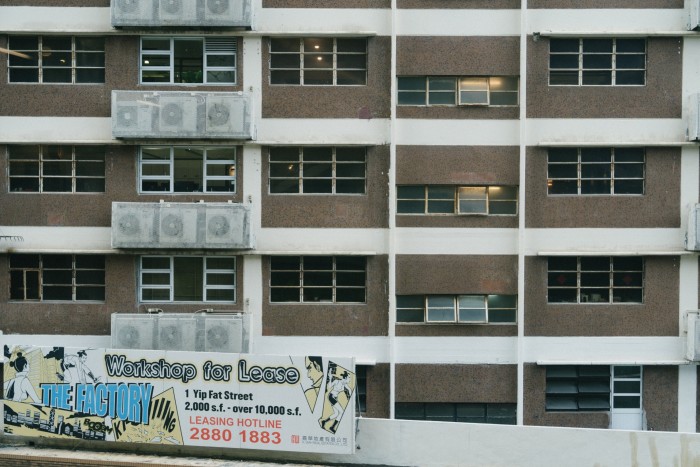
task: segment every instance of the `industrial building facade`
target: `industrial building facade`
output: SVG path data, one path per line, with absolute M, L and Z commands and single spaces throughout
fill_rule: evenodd
M 700 38 L 697 1 L 684 0 L 190 0 L 0 0 L 0 211 L 0 330 L 7 334 L 108 335 L 112 313 L 242 312 L 251 319 L 246 338 L 253 353 L 355 357 L 362 380 L 361 416 L 510 424 L 696 432 L 700 410 L 696 362 L 686 357 L 688 327 L 694 326 L 700 291 L 694 226 L 688 220 L 699 200 L 698 98 L 700 90 Z

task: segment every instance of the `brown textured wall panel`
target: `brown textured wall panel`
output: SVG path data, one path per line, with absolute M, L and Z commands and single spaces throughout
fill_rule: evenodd
M 397 146 L 397 185 L 417 184 L 424 185 L 430 184 L 449 185 L 518 185 L 519 176 L 518 172 L 519 154 L 517 147 L 503 146 Z M 518 216 L 442 215 L 397 215 L 396 223 L 398 227 L 465 227 L 516 228 L 518 224 Z
M 388 266 L 388 258 L 384 255 L 367 257 L 367 274 L 366 278 L 367 290 L 367 304 L 339 304 L 319 303 L 291 304 L 269 303 L 270 265 L 269 257 L 262 257 L 263 275 L 262 315 L 263 324 L 262 335 L 302 336 L 331 336 L 335 335 L 352 336 L 386 336 L 388 332 L 388 298 L 387 294 Z
M 262 4 L 263 8 L 313 8 L 315 9 L 324 8 L 391 8 L 391 0 L 306 0 L 263 0 Z
M 568 9 L 572 8 L 579 9 L 606 8 L 636 8 L 640 9 L 653 8 L 683 8 L 684 5 L 683 0 L 530 0 L 528 3 L 528 8 L 533 9 L 551 8 L 564 9 Z
M 675 256 L 654 257 L 646 257 L 644 280 L 644 304 L 634 304 L 588 305 L 582 304 L 547 304 L 547 257 L 526 257 L 525 335 L 532 336 L 678 336 L 678 309 L 679 257 Z
M 316 86 L 270 85 L 269 68 L 270 59 L 268 39 L 263 40 L 262 51 L 262 118 L 388 118 L 390 114 L 390 48 L 391 42 L 389 37 L 370 37 L 367 41 L 367 86 Z
M 484 255 L 396 255 L 396 291 L 397 295 L 429 294 L 517 294 L 517 256 L 505 255 L 494 256 Z
M 547 148 L 529 147 L 527 151 L 527 200 L 526 227 L 531 228 L 675 228 L 680 227 L 680 200 L 681 152 L 679 148 L 646 148 L 645 195 L 615 196 L 580 196 L 558 195 L 548 196 L 547 191 Z
M 242 39 L 238 40 L 237 78 L 239 86 L 196 86 L 158 85 L 139 85 L 139 58 L 140 40 L 138 36 L 107 36 L 105 44 L 105 84 L 66 84 L 60 85 L 7 83 L 7 60 L 0 56 L 0 102 L 4 102 L 0 109 L 0 116 L 8 115 L 19 116 L 94 117 L 109 117 L 111 113 L 111 90 L 174 91 L 209 91 L 214 92 L 237 91 L 242 89 Z M 0 36 L 0 48 L 7 45 L 7 36 Z
M 519 76 L 519 37 L 503 36 L 490 37 L 478 36 L 455 37 L 451 36 L 398 36 L 397 41 L 397 72 L 398 76 L 423 75 L 459 76 L 464 75 L 476 75 L 497 76 L 502 75 Z
M 650 37 L 647 41 L 647 73 L 645 86 L 548 86 L 549 41 L 546 37 L 534 42 L 530 36 L 528 47 L 528 102 L 527 113 L 529 118 L 680 118 L 682 106 L 682 42 L 681 38 L 665 37 Z
M 609 428 L 609 412 L 545 412 L 546 367 L 533 364 L 524 364 L 524 391 L 525 397 L 523 411 L 525 425 L 562 427 L 595 428 Z
M 485 120 L 494 119 L 505 120 L 518 119 L 520 109 L 516 106 L 510 107 L 465 106 L 397 106 L 397 118 L 438 119 L 465 119 Z M 465 133 L 469 132 L 470 128 L 464 128 Z
M 396 402 L 439 402 L 462 403 L 516 403 L 517 383 L 517 367 L 513 365 L 455 365 L 433 364 L 396 364 Z
M 365 195 L 309 195 L 269 194 L 268 180 L 270 167 L 267 148 L 263 150 L 262 178 L 262 227 L 306 227 L 321 228 L 325 227 L 344 228 L 380 228 L 388 226 L 388 184 L 389 150 L 387 145 L 367 148 L 367 177 L 366 184 L 367 190 Z
M 2 331 L 6 333 L 33 334 L 66 334 L 89 335 L 110 335 L 111 312 L 136 312 L 136 279 L 135 260 L 133 256 L 106 256 L 105 283 L 110 285 L 106 288 L 105 303 L 57 302 L 10 302 L 8 278 L 9 259 L 7 255 L 0 255 L 0 271 L 4 271 L 1 283 L 6 283 L 5 287 L 0 288 L 0 302 L 3 308 Z
M 643 366 L 643 393 L 642 404 L 645 411 L 648 425 L 647 429 L 655 431 L 678 431 L 678 366 Z
M 390 371 L 389 364 L 385 363 L 380 363 L 373 366 L 367 366 L 367 387 L 366 410 L 366 416 L 372 418 L 388 418 L 390 414 Z
M 520 0 L 397 0 L 397 7 L 400 9 L 519 9 L 521 5 Z
M 111 202 L 158 202 L 162 199 L 173 202 L 198 202 L 202 200 L 209 202 L 242 202 L 242 184 L 243 162 L 242 151 L 239 147 L 237 158 L 237 193 L 233 195 L 207 195 L 200 193 L 171 195 L 165 194 L 137 195 L 137 150 L 137 146 L 106 146 L 105 168 L 106 184 L 104 193 L 89 194 L 77 193 L 44 194 L 40 193 L 8 193 L 7 177 L 0 177 L 0 193 L 7 193 L 0 197 L 0 209 L 3 225 L 66 226 L 110 227 L 111 223 Z M 0 173 L 7 173 L 6 146 L 0 146 Z
M 395 336 L 408 337 L 513 337 L 517 336 L 517 324 L 511 324 L 413 324 L 400 323 L 396 325 Z
M 5 283 L 6 287 L 0 287 L 0 302 L 3 310 L 2 331 L 6 333 L 39 334 L 110 335 L 111 313 L 146 313 L 147 308 L 159 308 L 168 313 L 191 313 L 203 308 L 205 304 L 179 304 L 157 303 L 139 304 L 138 285 L 138 255 L 106 255 L 105 273 L 106 293 L 105 303 L 57 302 L 9 302 L 9 288 L 7 271 L 9 267 L 8 256 L 0 254 L 0 271 L 4 271 L 0 284 Z M 236 286 L 237 304 L 207 304 L 206 307 L 218 310 L 243 311 L 243 258 L 238 255 L 236 263 Z

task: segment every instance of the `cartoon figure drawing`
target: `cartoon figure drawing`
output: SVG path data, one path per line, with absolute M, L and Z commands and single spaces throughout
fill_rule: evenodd
M 329 368 L 326 389 L 326 396 L 328 404 L 324 408 L 324 414 L 329 413 L 328 405 L 331 409 L 329 414 L 319 420 L 321 427 L 325 430 L 335 434 L 342 416 L 354 390 L 354 384 L 351 385 L 351 373 L 343 368 L 331 362 Z M 330 422 L 333 422 L 328 426 L 326 425 Z M 344 399 L 341 402 L 343 395 Z
M 79 350 L 76 355 L 74 354 L 65 355 L 62 362 L 61 366 L 63 370 L 63 383 L 78 383 L 85 384 L 89 382 L 97 383 L 100 379 L 99 377 L 95 377 L 92 371 L 86 364 L 87 358 L 87 354 L 85 350 Z
M 30 371 L 29 363 L 20 351 L 14 361 L 10 361 L 10 367 L 15 369 L 17 373 L 14 378 L 4 383 L 5 399 L 17 402 L 24 402 L 28 397 L 35 403 L 40 403 L 40 398 L 38 397 L 34 388 L 28 377 L 29 369 Z
M 322 357 L 318 356 L 307 356 L 305 359 L 305 367 L 307 371 L 307 376 L 311 383 L 311 387 L 307 388 L 304 392 L 308 405 L 312 412 L 317 402 L 323 380 L 323 366 Z

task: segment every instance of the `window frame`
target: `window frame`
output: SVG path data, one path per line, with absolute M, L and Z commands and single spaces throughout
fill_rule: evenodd
M 106 255 L 44 254 L 11 254 L 8 262 L 10 294 L 10 302 L 21 303 L 29 302 L 92 303 L 104 303 L 106 295 Z M 53 293 L 70 287 L 71 299 L 44 298 L 50 294 L 50 288 L 56 289 Z M 27 294 L 29 287 L 27 283 L 28 273 L 32 273 L 35 277 L 36 285 L 36 293 L 31 296 Z M 96 290 L 101 297 L 97 299 L 83 299 L 79 298 L 81 294 L 93 288 L 93 294 Z M 59 261 L 70 262 L 70 267 L 60 267 L 50 264 Z M 101 262 L 101 267 L 92 267 L 81 263 L 91 261 Z M 13 265 L 13 260 L 25 262 L 30 261 L 35 265 Z M 22 298 L 13 297 L 14 291 L 22 291 Z M 21 284 L 16 284 L 16 276 L 21 276 Z M 66 276 L 70 274 L 70 280 L 66 281 Z M 95 280 L 101 277 L 101 281 Z
M 238 187 L 237 181 L 238 167 L 238 146 L 166 145 L 140 145 L 138 155 L 138 185 L 137 190 L 139 194 L 187 194 L 196 193 L 204 195 L 233 195 L 237 193 Z M 176 189 L 176 185 L 181 182 L 176 179 L 176 150 L 184 149 L 191 151 L 201 151 L 201 177 L 199 189 L 181 191 Z M 168 159 L 144 159 L 144 150 L 157 150 L 161 151 L 167 149 L 169 152 Z M 168 167 L 168 175 L 144 175 L 145 167 L 154 166 Z M 209 151 L 232 151 L 234 157 L 230 159 L 210 159 L 208 155 Z M 220 182 L 229 183 L 233 190 L 227 191 L 223 190 L 219 191 L 209 190 L 209 182 Z M 163 183 L 169 185 L 169 190 L 147 190 L 143 188 L 146 183 Z M 223 166 L 229 175 L 208 175 L 208 168 L 217 165 Z
M 623 86 L 646 86 L 647 82 L 648 42 L 644 37 L 617 38 L 613 37 L 588 37 L 575 39 L 561 38 L 550 38 L 548 58 L 548 86 L 596 86 L 600 87 Z M 585 71 L 610 71 L 610 84 L 585 83 Z M 611 49 L 610 53 L 595 51 L 584 51 L 584 41 L 600 41 L 603 40 L 611 40 Z M 629 56 L 638 56 L 643 54 L 644 64 L 643 68 L 618 67 L 618 57 Z M 618 84 L 618 73 L 633 72 L 643 72 L 643 83 L 624 83 Z M 577 56 L 577 67 L 564 67 L 552 68 L 552 58 L 559 56 L 563 57 L 567 55 L 571 57 Z M 552 83 L 553 71 L 557 77 L 556 71 L 562 72 L 577 73 L 577 83 Z M 618 51 L 618 41 L 643 41 L 644 51 Z M 552 44 L 557 42 L 561 43 L 578 39 L 578 51 L 552 51 Z M 602 57 L 610 54 L 610 68 L 602 67 L 586 66 L 584 62 L 597 56 Z
M 441 76 L 428 75 L 424 76 L 397 76 L 397 106 L 404 107 L 518 107 L 520 95 L 519 88 L 520 81 L 518 76 L 473 76 L 469 75 L 457 76 Z M 492 97 L 502 96 L 507 94 L 516 94 L 515 103 L 503 104 L 492 104 Z M 485 85 L 483 90 L 464 89 L 463 84 L 470 80 L 474 81 L 483 80 Z M 401 95 L 416 95 L 423 94 L 422 103 L 401 103 Z M 403 79 L 406 84 L 411 80 L 417 80 L 424 79 L 423 89 L 405 88 L 400 87 Z M 485 93 L 486 98 L 480 101 L 468 102 L 464 99 L 465 93 Z M 510 88 L 502 90 L 494 88 L 500 84 L 496 80 L 504 80 L 504 82 L 515 80 L 514 89 Z M 436 84 L 440 81 L 445 81 L 444 85 L 433 90 L 431 83 Z M 447 88 L 447 80 L 452 80 L 452 89 Z M 448 102 L 447 95 L 452 93 L 452 101 Z M 444 95 L 445 99 L 436 99 L 436 97 Z M 430 101 L 434 98 L 434 103 Z
M 643 305 L 645 293 L 646 261 L 644 257 L 634 256 L 556 256 L 548 258 L 547 273 L 547 305 Z M 631 293 L 638 291 L 640 297 L 639 301 L 628 301 L 616 300 L 615 291 L 619 294 L 624 292 Z M 582 262 L 593 264 L 597 261 L 602 262 L 606 258 L 609 262 L 608 270 L 583 267 Z M 639 275 L 641 285 L 624 286 L 619 284 L 626 281 L 625 274 L 632 275 Z M 626 261 L 641 262 L 641 269 L 633 269 L 615 268 L 616 261 L 622 265 Z M 552 262 L 567 263 L 571 264 L 574 259 L 576 260 L 576 269 L 559 267 L 557 270 L 552 267 Z M 552 301 L 552 295 L 566 296 L 567 292 L 575 294 L 575 301 L 560 298 L 556 301 Z M 604 275 L 608 276 L 608 284 L 604 286 L 595 282 L 601 281 Z M 575 273 L 576 285 L 564 284 L 565 280 L 569 282 Z M 586 280 L 588 284 L 583 284 L 582 277 Z M 603 300 L 604 294 L 607 294 L 607 299 Z M 560 285 L 551 285 L 556 283 Z
M 515 425 L 517 405 L 516 403 L 473 403 L 431 402 L 395 402 L 396 419 L 411 420 L 423 420 L 462 423 L 481 423 Z M 484 415 L 476 416 L 474 408 Z M 414 416 L 406 416 L 409 411 L 413 412 Z M 507 411 L 507 415 L 497 413 Z
M 404 325 L 439 325 L 443 324 L 458 325 L 512 325 L 517 324 L 517 295 L 512 294 L 426 294 L 424 295 L 397 295 L 397 324 Z M 461 310 L 483 310 L 483 319 L 461 319 Z M 430 310 L 447 310 L 451 309 L 452 319 L 430 319 Z M 513 314 L 513 321 L 491 321 L 490 310 L 493 314 L 497 311 Z M 461 307 L 461 299 L 476 299 L 482 299 L 483 308 Z M 489 306 L 490 299 L 495 303 L 499 299 L 513 301 L 513 306 Z M 412 314 L 416 316 L 422 312 L 423 316 L 422 321 L 414 320 L 403 320 L 402 314 Z M 439 300 L 446 301 L 451 300 L 451 307 L 444 305 L 431 307 L 431 301 L 435 302 Z M 402 306 L 401 302 L 414 302 L 409 305 Z M 420 300 L 423 305 L 418 305 Z
M 238 82 L 238 36 L 224 37 L 194 36 L 158 36 L 141 36 L 139 43 L 139 85 L 151 86 L 236 86 Z M 177 76 L 175 50 L 175 43 L 179 40 L 201 40 L 202 46 L 202 82 L 179 82 L 175 80 Z M 169 40 L 169 50 L 162 49 L 149 51 L 144 51 L 144 40 Z M 218 56 L 233 56 L 234 66 L 208 66 L 209 57 Z M 209 82 L 208 78 L 209 72 L 233 72 L 234 81 L 230 82 L 226 81 L 215 81 Z M 163 72 L 167 71 L 169 75 L 169 81 L 144 81 L 144 75 L 146 71 Z M 169 66 L 152 66 L 146 63 L 144 55 L 168 57 Z
M 38 193 L 53 194 L 86 194 L 105 193 L 106 187 L 106 145 L 36 145 L 17 144 L 6 146 L 8 165 L 7 171 L 9 192 L 34 194 Z M 45 186 L 52 180 L 57 181 L 70 180 L 70 190 L 51 190 Z M 88 184 L 90 180 L 97 180 L 101 185 L 101 190 L 97 191 L 79 190 L 81 183 Z M 24 189 L 21 185 L 13 189 L 13 182 L 30 181 L 36 180 L 37 190 Z M 82 174 L 86 169 L 98 167 L 98 172 L 101 165 L 102 175 Z M 20 154 L 14 157 L 12 151 L 21 149 L 37 153 L 32 155 Z M 32 171 L 32 165 L 35 173 L 13 173 L 13 167 L 24 167 L 24 171 Z M 70 162 L 70 174 L 60 173 L 65 167 Z M 83 158 L 84 151 L 90 153 L 91 158 Z M 55 166 L 54 171 L 59 173 L 49 174 L 51 166 Z M 76 152 L 76 148 L 81 149 Z
M 611 385 L 612 377 L 612 367 L 608 365 L 553 365 L 545 367 L 545 412 L 609 412 L 612 406 L 611 401 L 612 389 Z M 591 401 L 597 401 L 596 405 Z
M 270 86 L 319 86 L 323 87 L 330 86 L 368 86 L 368 37 L 269 37 L 268 44 L 269 61 L 268 66 Z M 305 41 L 321 41 L 325 39 L 333 39 L 332 51 L 314 52 L 306 52 L 305 47 Z M 320 61 L 323 56 L 332 56 L 331 67 L 321 68 L 314 68 L 305 65 L 305 55 L 316 54 Z M 332 83 L 307 83 L 305 78 L 307 72 L 320 71 L 331 71 Z M 338 51 L 338 40 L 364 40 L 364 52 L 350 51 Z M 356 83 L 338 83 L 338 76 L 341 71 L 357 72 L 364 71 L 364 81 Z M 339 58 L 346 56 L 364 56 L 364 68 L 339 66 Z M 276 59 L 286 56 L 290 57 L 299 54 L 298 67 L 272 66 Z M 273 50 L 273 42 L 278 41 L 286 41 L 299 40 L 299 50 Z M 294 83 L 286 82 L 276 82 L 275 76 L 276 72 L 293 72 L 298 71 L 298 82 Z
M 7 71 L 8 84 L 33 84 L 56 85 L 102 85 L 106 83 L 105 75 L 106 45 L 105 36 L 74 36 L 45 34 L 41 35 L 27 35 L 13 34 L 8 36 L 8 47 L 14 51 L 27 55 L 36 54 L 36 65 L 24 66 L 12 63 L 21 60 L 26 60 L 26 58 L 8 54 Z M 44 45 L 45 38 L 65 38 L 70 37 L 71 43 L 70 50 L 56 50 Z M 18 81 L 12 80 L 12 70 L 33 70 L 37 69 L 37 81 Z M 46 81 L 45 76 L 49 70 L 64 70 L 70 69 L 71 81 Z M 54 53 L 70 53 L 71 64 L 60 65 L 44 64 L 47 58 Z M 79 49 L 76 43 L 76 39 L 100 39 L 102 43 L 102 50 Z M 31 50 L 25 47 L 13 47 L 12 42 L 12 37 L 37 38 L 37 48 Z M 84 70 L 102 70 L 101 81 L 82 81 L 78 79 L 80 72 Z M 102 54 L 102 66 L 89 66 L 79 64 L 79 57 L 86 56 Z
M 289 256 L 270 256 L 269 263 L 270 272 L 267 286 L 269 290 L 268 301 L 274 305 L 323 305 L 350 304 L 363 305 L 367 303 L 368 281 L 368 266 L 367 257 L 363 256 L 331 255 L 291 255 Z M 362 291 L 364 297 L 362 301 L 338 299 L 339 291 L 350 293 L 354 291 Z M 347 281 L 349 276 L 364 274 L 363 285 L 349 285 L 345 283 L 340 284 L 340 278 L 345 277 L 342 281 Z M 338 266 L 338 261 L 351 263 L 361 257 L 364 263 L 362 269 L 343 268 Z M 283 294 L 298 288 L 298 300 L 278 299 L 273 298 L 276 292 Z M 320 292 L 330 289 L 331 295 L 330 299 L 306 299 L 307 293 Z M 311 266 L 305 269 L 305 262 L 311 264 L 315 261 L 322 262 L 331 258 L 332 264 L 331 269 Z M 291 268 L 285 269 L 273 264 L 278 261 L 282 263 L 290 260 L 294 262 L 299 258 L 297 269 Z M 319 285 L 317 282 L 307 285 L 308 280 L 320 281 L 325 274 L 326 280 L 329 273 L 332 277 L 330 285 L 326 284 Z M 296 285 L 292 284 L 296 280 Z
M 367 194 L 367 147 L 341 147 L 337 146 L 327 147 L 308 147 L 280 146 L 268 148 L 268 194 L 273 196 L 284 195 L 318 196 L 331 195 L 354 196 L 363 196 Z M 305 151 L 311 149 L 316 150 L 329 148 L 331 151 L 331 176 L 319 177 L 304 177 L 304 166 L 326 164 L 330 162 L 326 161 L 303 160 Z M 304 192 L 304 184 L 305 180 L 330 180 L 331 186 L 331 192 L 314 191 Z M 355 150 L 362 151 L 362 161 L 338 161 L 338 150 Z M 362 180 L 362 192 L 338 191 L 339 182 Z M 281 183 L 285 180 L 289 181 L 296 180 L 297 192 L 285 191 L 273 191 L 273 182 L 277 181 Z M 361 165 L 364 173 L 364 177 L 350 176 L 344 177 L 338 175 L 339 169 Z M 277 160 L 273 161 L 273 153 L 276 149 L 281 152 L 285 150 L 291 151 L 298 148 L 297 159 Z M 288 170 L 297 174 L 287 177 L 273 176 L 273 168 L 277 166 L 288 166 Z
M 170 255 L 141 255 L 138 260 L 138 303 L 174 303 L 178 304 L 197 303 L 218 303 L 233 304 L 237 303 L 237 287 L 238 283 L 237 270 L 237 256 Z M 177 265 L 175 264 L 177 259 L 191 259 L 198 258 L 202 259 L 201 282 L 197 287 L 201 287 L 202 300 L 177 300 L 176 281 Z M 216 290 L 229 290 L 233 295 L 233 300 L 209 300 L 207 294 Z M 144 259 L 167 259 L 169 264 L 163 268 L 144 268 Z M 212 284 L 208 283 L 209 278 L 215 275 L 224 275 L 232 278 L 232 285 Z M 144 293 L 149 290 L 154 291 L 168 291 L 168 299 L 144 299 Z M 154 284 L 146 284 L 144 278 L 150 274 L 168 278 L 167 283 Z M 223 260 L 232 261 L 232 267 L 223 269 L 214 267 L 208 267 L 209 261 Z
M 397 215 L 404 216 L 485 216 L 494 217 L 517 216 L 519 208 L 518 191 L 517 186 L 507 185 L 397 185 Z M 460 189 L 475 189 L 484 187 L 486 195 L 485 211 L 479 212 L 462 211 L 462 205 L 460 195 Z M 423 197 L 407 198 L 400 194 L 401 188 L 416 189 L 423 186 Z M 516 198 L 503 200 L 497 198 L 490 192 L 505 188 L 513 191 Z M 494 213 L 493 208 L 503 203 L 513 204 L 515 212 L 511 213 Z M 407 206 L 411 203 L 416 206 L 422 201 L 423 205 L 423 212 L 408 212 L 402 210 L 401 203 Z M 452 188 L 452 198 L 447 197 L 447 188 Z M 442 211 L 434 210 L 436 206 L 445 206 Z M 453 208 L 449 212 L 446 207 L 451 202 Z M 443 192 L 441 198 L 439 191 Z
M 644 196 L 646 188 L 646 149 L 641 147 L 618 148 L 612 147 L 581 147 L 577 148 L 549 148 L 547 156 L 547 194 L 554 197 L 565 196 Z M 610 150 L 609 176 L 584 176 L 584 167 L 604 166 L 605 162 L 595 160 L 596 154 L 584 154 L 588 152 Z M 606 182 L 610 185 L 607 193 L 584 193 L 584 182 L 592 184 L 599 182 Z M 641 182 L 641 191 L 632 193 L 617 192 L 616 187 L 626 182 Z M 553 193 L 552 189 L 557 182 L 566 183 L 576 182 L 576 192 Z M 617 176 L 615 172 L 620 172 L 623 167 L 631 167 L 633 166 L 641 166 L 642 176 Z M 576 177 L 552 176 L 554 170 L 572 166 L 576 165 Z M 621 160 L 626 157 L 621 153 L 633 151 L 640 153 L 635 155 L 641 158 L 641 161 Z M 562 158 L 573 157 L 572 151 L 576 151 L 576 161 L 552 161 L 554 155 Z

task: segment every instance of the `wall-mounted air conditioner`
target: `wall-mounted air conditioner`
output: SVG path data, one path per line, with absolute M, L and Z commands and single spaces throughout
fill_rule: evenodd
M 197 22 L 197 2 L 190 0 L 158 0 L 158 16 L 160 20 L 160 25 L 165 26 L 178 26 L 184 24 Z
M 700 310 L 687 311 L 687 330 L 686 353 L 686 359 L 690 361 L 700 361 Z
M 203 27 L 235 27 L 248 28 L 252 27 L 251 18 L 251 0 L 112 0 L 111 15 L 111 22 L 114 27 Z
M 688 141 L 700 142 L 700 94 L 692 94 L 689 99 L 688 110 L 688 122 L 687 135 Z
M 695 204 L 690 207 L 688 219 L 687 229 L 685 241 L 685 248 L 689 251 L 700 251 L 700 204 Z
M 232 139 L 249 139 L 253 137 L 250 97 L 242 92 L 229 93 L 223 92 L 214 93 L 175 91 L 112 91 L 112 134 L 114 138 L 141 138 Z
M 112 347 L 116 348 L 131 349 L 154 349 L 156 337 L 155 332 L 155 322 L 150 315 L 136 314 L 123 315 L 113 314 L 112 317 L 111 329 Z
M 687 0 L 688 9 L 689 9 L 687 30 L 700 30 L 700 0 Z
M 111 343 L 113 348 L 182 351 L 199 351 L 229 353 L 247 353 L 249 349 L 249 315 L 235 312 L 221 312 L 219 313 L 204 313 L 188 314 L 178 313 L 132 314 L 112 313 Z
M 154 230 L 154 216 L 136 206 L 125 203 L 113 206 L 112 215 L 112 221 L 113 237 L 119 238 L 121 242 L 139 244 L 151 244 L 155 242 L 156 238 Z
M 131 203 L 113 202 L 112 210 L 111 244 L 113 248 L 152 249 L 166 248 L 191 249 L 254 249 L 254 242 L 250 227 L 250 206 L 234 203 Z

